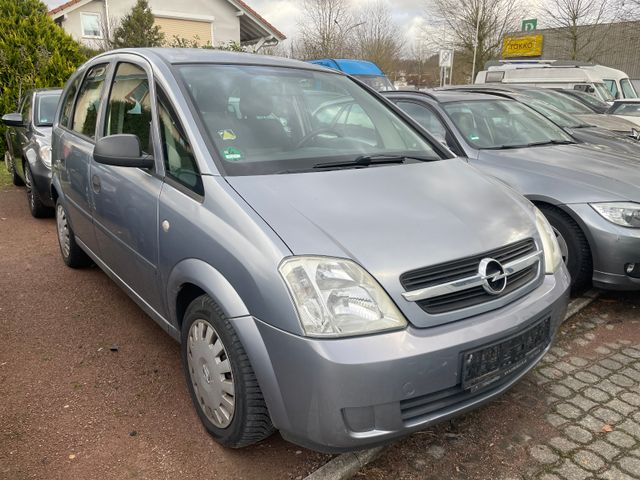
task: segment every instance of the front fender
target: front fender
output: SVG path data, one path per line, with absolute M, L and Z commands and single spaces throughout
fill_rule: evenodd
M 210 265 L 199 259 L 191 258 L 181 261 L 172 269 L 167 282 L 167 294 L 169 317 L 173 324 L 177 327 L 179 323 L 176 312 L 176 302 L 178 294 L 183 285 L 188 283 L 197 286 L 207 293 L 221 308 L 226 318 L 230 319 L 250 315 L 249 310 L 235 289 L 221 273 Z

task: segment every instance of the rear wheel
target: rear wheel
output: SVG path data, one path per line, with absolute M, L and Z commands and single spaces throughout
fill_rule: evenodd
M 38 218 L 52 217 L 53 209 L 44 205 L 36 188 L 33 181 L 33 177 L 31 173 L 30 168 L 26 163 L 24 167 L 26 191 L 30 210 L 33 217 Z
M 247 355 L 232 325 L 224 316 L 220 309 L 206 294 L 194 300 L 188 307 L 184 317 L 181 334 L 182 341 L 181 348 L 183 365 L 190 393 L 198 415 L 208 432 L 222 445 L 233 448 L 239 448 L 261 441 L 273 433 L 274 429 L 261 391 Z
M 63 260 L 68 267 L 75 268 L 80 268 L 90 265 L 92 262 L 89 256 L 80 248 L 76 242 L 74 233 L 69 224 L 65 210 L 59 199 L 56 201 L 56 225 L 60 249 Z
M 584 234 L 578 225 L 571 217 L 561 210 L 555 207 L 547 206 L 539 206 L 540 209 L 550 223 L 558 241 L 561 255 L 571 275 L 571 284 L 573 293 L 577 293 L 590 286 L 593 273 L 592 259 L 589 244 Z

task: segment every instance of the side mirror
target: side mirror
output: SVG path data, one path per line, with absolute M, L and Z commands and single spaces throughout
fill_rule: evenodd
M 141 148 L 139 139 L 136 135 L 128 134 L 116 134 L 100 138 L 96 143 L 93 154 L 94 160 L 99 163 L 107 165 L 149 169 L 154 167 L 154 160 L 152 156 L 143 154 Z
M 22 115 L 19 113 L 9 113 L 2 116 L 2 121 L 6 126 L 17 127 L 24 127 L 24 123 L 22 119 Z

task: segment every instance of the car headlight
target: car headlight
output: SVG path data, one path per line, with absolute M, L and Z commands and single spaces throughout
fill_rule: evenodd
M 590 204 L 592 208 L 608 221 L 620 226 L 632 228 L 640 228 L 640 204 L 632 202 L 613 202 L 609 203 L 600 203 Z
M 36 140 L 39 148 L 39 154 L 40 158 L 44 164 L 47 168 L 51 168 L 51 146 L 39 140 Z
M 537 208 L 535 208 L 536 226 L 543 245 L 545 264 L 545 274 L 553 274 L 562 261 L 562 257 L 555 233 L 543 213 Z
M 293 298 L 303 330 L 307 336 L 328 337 L 337 337 L 358 335 L 403 328 L 407 325 L 405 318 L 374 278 L 361 267 L 352 261 L 345 259 L 324 257 L 302 256 L 288 258 L 281 263 L 279 270 Z

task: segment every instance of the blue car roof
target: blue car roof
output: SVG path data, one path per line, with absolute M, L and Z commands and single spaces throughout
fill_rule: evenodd
M 384 76 L 384 74 L 380 68 L 375 64 L 371 62 L 363 60 L 343 59 L 320 59 L 316 60 L 310 60 L 308 63 L 325 66 L 326 67 L 341 71 L 348 74 L 356 74 L 369 75 Z

